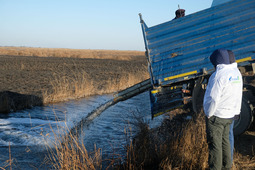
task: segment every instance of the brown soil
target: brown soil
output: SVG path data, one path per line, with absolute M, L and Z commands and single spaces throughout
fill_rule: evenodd
M 0 70 L 0 112 L 6 112 L 13 111 L 29 107 L 29 106 L 46 104 L 51 102 L 55 102 L 67 100 L 69 98 L 75 98 L 104 93 L 104 92 L 109 93 L 120 90 L 148 78 L 148 76 L 145 57 L 136 57 L 136 59 L 124 60 L 94 59 L 48 57 L 16 56 L 0 56 L 0 61 L 1 65 Z M 77 94 L 77 84 L 85 84 L 84 80 L 91 87 L 85 86 L 90 91 L 86 94 Z M 56 93 L 63 93 L 63 89 L 66 85 L 66 94 L 62 99 L 50 99 L 49 97 Z M 126 80 L 124 84 L 120 84 L 123 79 L 131 79 L 132 74 L 135 79 L 133 82 Z M 57 91 L 58 87 L 62 89 L 62 91 Z

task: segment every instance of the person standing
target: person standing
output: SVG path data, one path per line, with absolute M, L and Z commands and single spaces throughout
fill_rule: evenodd
M 236 115 L 235 115 L 234 119 L 230 126 L 229 138 L 230 142 L 231 150 L 231 162 L 233 163 L 234 146 L 234 134 L 233 130 L 234 124 L 234 120 L 240 119 L 239 118 L 240 112 Z M 230 64 L 237 65 L 235 64 L 236 62 L 234 53 L 230 50 L 227 50 L 229 55 Z M 236 69 L 238 69 L 237 67 Z
M 175 11 L 175 15 L 176 15 L 174 19 L 177 19 L 185 16 L 185 9 L 179 9 Z
M 217 49 L 210 55 L 210 60 L 216 69 L 214 73 L 210 76 L 208 84 L 206 90 L 204 98 L 203 106 L 206 117 L 206 127 L 209 155 L 208 161 L 209 169 L 230 169 L 232 165 L 231 158 L 231 151 L 230 142 L 229 138 L 230 126 L 233 121 L 234 116 L 239 114 L 241 109 L 242 93 L 243 82 L 242 81 L 242 76 L 240 72 L 237 68 L 237 63 L 230 64 L 230 60 L 228 52 L 226 49 Z

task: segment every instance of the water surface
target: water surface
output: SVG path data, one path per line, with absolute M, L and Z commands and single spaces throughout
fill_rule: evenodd
M 19 112 L 0 116 L 0 167 L 5 166 L 5 161 L 9 159 L 10 153 L 12 158 L 15 160 L 13 167 L 19 169 L 33 169 L 37 168 L 41 169 L 50 168 L 44 164 L 45 155 L 48 153 L 47 148 L 54 146 L 55 136 L 65 134 L 66 130 L 74 127 L 89 114 L 112 99 L 112 95 L 105 95 L 103 96 L 96 96 L 42 107 L 37 107 Z M 135 134 L 137 130 L 134 124 L 138 119 L 140 117 L 152 127 L 159 125 L 161 121 L 161 117 L 155 119 L 151 121 L 149 97 L 148 91 L 146 92 L 127 100 L 120 102 L 110 107 L 101 113 L 97 115 L 94 119 L 81 129 L 81 139 L 89 151 L 93 151 L 95 146 L 102 149 L 103 159 L 106 159 L 114 155 L 125 156 L 125 151 L 124 146 L 129 142 L 130 138 Z M 128 130 L 128 134 L 124 132 Z

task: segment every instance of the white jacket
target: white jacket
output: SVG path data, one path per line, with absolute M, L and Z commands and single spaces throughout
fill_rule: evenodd
M 237 67 L 237 63 L 231 63 L 233 64 L 224 65 L 226 64 L 221 64 L 217 65 L 216 71 L 212 74 L 209 80 L 205 94 L 203 106 L 204 106 L 204 111 L 207 117 L 216 116 L 222 118 L 232 118 L 236 115 L 240 114 L 241 109 L 242 95 L 242 91 L 243 85 L 242 76 L 240 72 Z

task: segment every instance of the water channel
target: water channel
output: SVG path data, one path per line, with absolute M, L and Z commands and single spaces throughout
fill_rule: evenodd
M 71 129 L 75 126 L 88 115 L 92 113 L 100 106 L 102 106 L 113 98 L 112 95 L 105 95 L 103 96 L 95 96 L 87 98 L 60 103 L 42 107 L 33 107 L 35 108 L 5 115 L 0 115 L 0 167 L 4 167 L 7 161 L 10 157 L 14 160 L 13 165 L 13 169 L 47 169 L 49 165 L 44 164 L 45 160 L 45 156 L 48 152 L 49 147 L 53 147 L 55 139 L 54 134 L 60 136 L 64 134 L 67 129 Z M 95 115 L 92 121 L 86 123 L 81 130 L 82 139 L 88 151 L 93 151 L 95 146 L 102 149 L 103 160 L 113 156 L 112 154 L 125 155 L 125 151 L 124 147 L 127 143 L 129 138 L 124 134 L 125 129 L 132 133 L 132 135 L 129 133 L 128 137 L 132 137 L 136 133 L 136 129 L 134 125 L 138 117 L 142 117 L 144 121 L 149 123 L 151 128 L 158 126 L 162 120 L 162 116 L 151 121 L 149 96 L 148 91 L 124 101 L 120 102 Z

